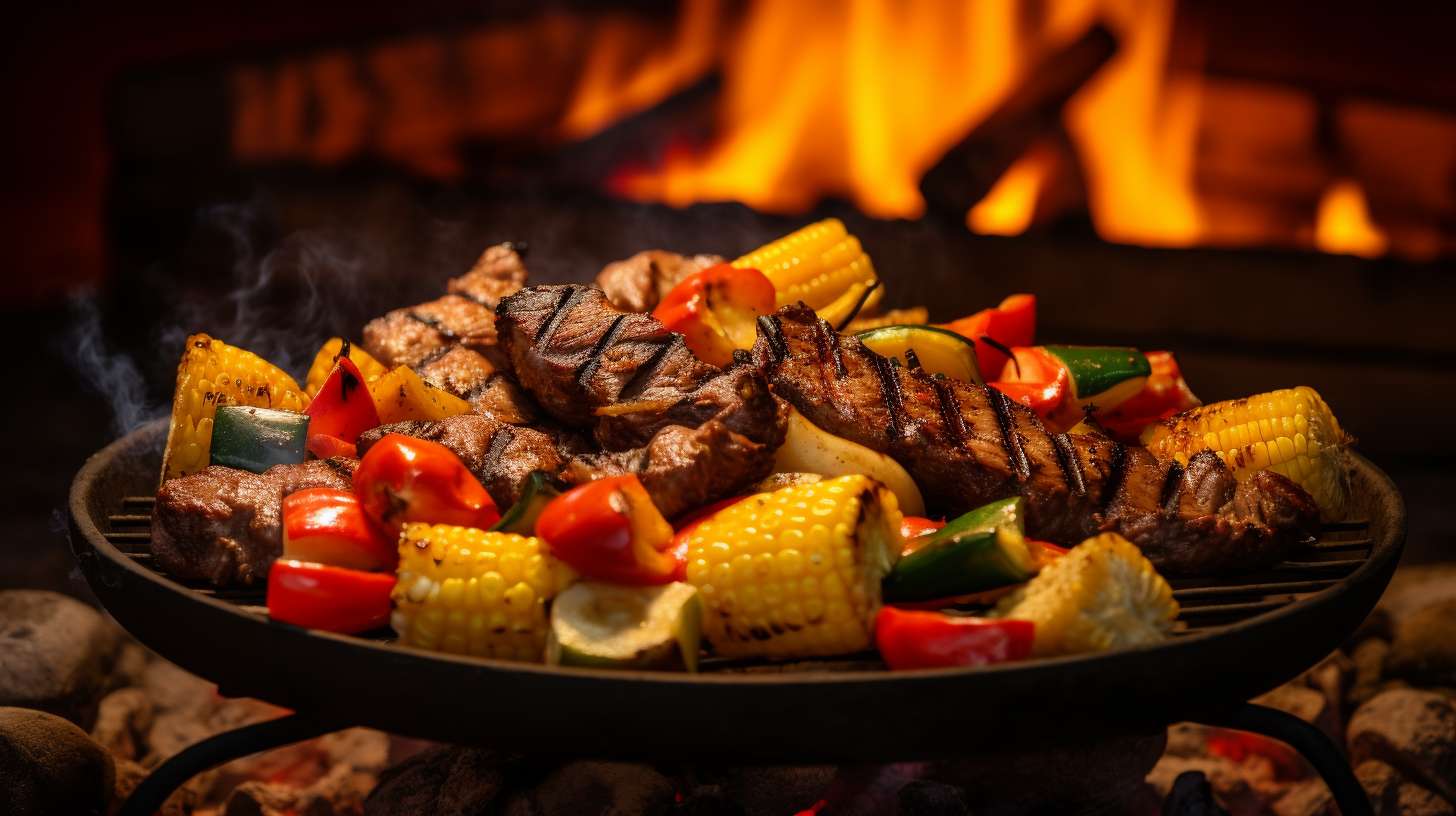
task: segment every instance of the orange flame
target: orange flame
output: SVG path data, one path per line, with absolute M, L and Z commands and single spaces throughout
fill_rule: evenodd
M 967 216 L 967 224 L 971 230 L 979 234 L 1011 236 L 1022 233 L 1031 225 L 1041 191 L 1054 167 L 1055 160 L 1049 152 L 1042 150 L 1032 150 L 1016 161 L 1004 174 L 982 200 L 970 209 Z
M 1348 179 L 1341 179 L 1328 186 L 1317 207 L 1314 239 L 1316 247 L 1325 252 L 1374 257 L 1384 254 L 1387 248 L 1387 236 L 1371 221 L 1364 193 L 1358 184 Z

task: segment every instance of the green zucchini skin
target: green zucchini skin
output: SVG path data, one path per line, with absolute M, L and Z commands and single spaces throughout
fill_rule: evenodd
M 529 476 L 520 498 L 501 517 L 491 530 L 529 536 L 534 535 L 535 523 L 548 503 L 561 493 L 543 471 L 533 471 Z
M 302 463 L 305 459 L 309 417 L 304 414 L 273 409 L 242 406 L 221 406 L 216 410 L 210 452 L 210 464 L 245 470 L 261 474 L 274 465 Z
M 1014 497 L 987 504 L 953 520 L 934 534 L 921 546 L 899 560 L 881 585 L 886 603 L 931 600 L 979 592 L 1028 580 L 1034 572 L 1023 533 L 1022 498 Z
M 1080 400 L 1087 400 L 1107 392 L 1121 383 L 1134 378 L 1145 378 L 1151 375 L 1151 367 L 1146 356 L 1136 348 L 1128 347 L 1045 345 L 1044 350 L 1067 366 L 1076 397 Z

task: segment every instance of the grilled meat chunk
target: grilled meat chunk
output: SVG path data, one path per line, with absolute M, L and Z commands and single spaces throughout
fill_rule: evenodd
M 1240 484 L 1216 456 L 1195 456 L 1187 468 L 1157 461 L 1146 449 L 1120 444 L 1099 435 L 1048 434 L 1035 414 L 998 391 L 905 368 L 868 350 L 856 339 L 839 335 L 807 308 L 792 305 L 762 319 L 753 359 L 767 374 L 774 391 L 821 428 L 893 456 L 912 474 L 929 503 L 953 514 L 1011 495 L 1025 497 L 1028 535 L 1071 544 L 1099 531 L 1115 530 L 1139 545 L 1160 570 L 1171 575 L 1203 574 L 1250 569 L 1278 560 L 1294 542 L 1311 535 L 1319 517 L 1310 497 L 1290 481 L 1270 472 Z
M 746 361 L 721 369 L 698 360 L 677 336 L 648 315 L 617 311 L 599 288 L 580 286 L 529 287 L 502 301 L 497 310 L 501 345 L 521 386 L 552 416 L 569 427 L 588 428 L 607 455 L 585 456 L 572 463 L 572 478 L 579 481 L 589 472 L 641 474 L 654 499 L 665 514 L 734 493 L 769 473 L 774 450 L 784 441 L 785 420 L 761 373 Z
M 463 346 L 449 346 L 436 351 L 415 367 L 416 372 L 427 382 L 469 402 L 474 411 L 513 425 L 526 425 L 536 422 L 539 413 L 527 396 L 506 373 L 498 370 L 483 354 Z
M 597 275 L 595 282 L 603 291 L 610 302 L 620 310 L 632 312 L 651 312 L 667 293 L 683 279 L 692 273 L 725 261 L 720 255 L 701 255 L 685 256 L 663 250 L 647 250 L 620 261 L 609 264 Z
M 532 471 L 541 470 L 553 476 L 560 475 L 565 462 L 551 437 L 532 428 L 512 426 L 489 416 L 466 414 L 433 421 L 411 421 L 389 424 L 364 432 L 357 444 L 361 457 L 386 434 L 395 433 L 439 443 L 453 451 L 485 487 L 499 507 L 506 508 L 518 500 L 527 478 Z
M 204 580 L 217 586 L 248 585 L 264 580 L 272 563 L 282 552 L 282 502 L 285 496 L 300 490 L 318 487 L 349 489 L 357 460 L 337 458 L 274 466 L 262 475 L 220 466 L 210 466 L 194 474 L 166 481 L 158 492 L 152 518 L 152 553 L 159 568 L 181 580 Z
M 447 292 L 465 296 L 493 310 L 501 299 L 515 292 L 525 285 L 528 274 L 521 257 L 525 246 L 507 242 L 487 248 L 468 273 L 448 281 Z

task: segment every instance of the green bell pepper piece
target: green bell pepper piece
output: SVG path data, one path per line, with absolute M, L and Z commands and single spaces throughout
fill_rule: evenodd
M 1118 385 L 1134 378 L 1145 378 L 1151 375 L 1151 367 L 1145 355 L 1136 348 L 1126 347 L 1052 345 L 1045 345 L 1044 350 L 1067 366 L 1076 399 L 1086 401 L 1109 391 Z
M 888 603 L 930 600 L 974 593 L 1028 580 L 1034 572 L 1032 557 L 1024 537 L 1023 500 L 1018 496 L 988 504 L 964 514 L 929 536 L 925 543 L 899 560 L 882 583 L 884 599 Z
M 215 413 L 209 463 L 260 473 L 275 465 L 302 463 L 305 459 L 309 417 L 304 414 L 273 409 L 242 406 L 220 406 Z

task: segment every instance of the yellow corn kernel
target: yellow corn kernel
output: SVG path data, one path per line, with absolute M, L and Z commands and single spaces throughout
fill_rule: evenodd
M 1035 625 L 1033 653 L 1040 656 L 1083 653 L 1151 643 L 1162 639 L 1171 629 L 1179 611 L 1171 588 L 1137 547 L 1116 533 L 1107 533 L 1086 540 L 1059 559 L 1050 562 L 1032 581 L 1000 601 L 995 614 L 1001 617 L 1032 621 Z
M 412 369 L 400 365 L 368 385 L 382 425 L 409 420 L 435 420 L 471 412 L 471 406 L 465 401 L 443 390 L 427 384 Z
M 199 333 L 189 337 L 179 365 L 167 442 L 163 459 L 162 476 L 164 480 L 197 472 L 209 464 L 213 420 L 217 407 L 227 405 L 263 407 L 300 412 L 305 408 L 305 397 L 291 376 L 255 354 Z
M 874 617 L 880 604 L 880 582 L 898 556 L 900 513 L 893 493 L 867 476 L 850 475 L 756 495 L 723 509 L 698 526 L 687 538 L 687 581 L 699 589 L 705 606 L 703 637 L 718 656 L 788 658 L 845 654 L 870 648 Z
M 855 236 L 849 234 L 841 221 L 831 218 L 810 225 L 753 251 L 733 261 L 733 266 L 757 268 L 775 285 L 779 307 L 802 301 L 812 309 L 821 310 L 840 300 L 855 286 L 868 287 L 877 281 L 873 264 Z M 870 310 L 882 295 L 877 289 L 864 308 Z
M 325 342 L 313 359 L 306 377 L 305 394 L 311 399 L 317 392 L 332 371 L 336 363 L 345 342 L 342 338 L 335 337 Z M 389 370 L 357 345 L 350 343 L 348 357 L 359 369 L 365 380 L 367 385 L 371 385 Z
M 550 555 L 539 538 L 460 527 L 414 523 L 405 526 L 400 539 L 398 581 L 392 596 L 395 608 L 390 621 L 402 644 L 430 650 L 539 663 L 543 659 L 548 628 L 547 603 L 575 578 L 569 569 Z M 504 576 L 499 566 L 508 560 L 517 566 L 510 577 Z
M 1344 512 L 1350 491 L 1345 449 L 1350 441 L 1322 397 L 1312 387 L 1300 386 L 1197 407 L 1147 427 L 1141 441 L 1159 458 L 1171 458 L 1185 464 L 1190 456 L 1206 448 L 1214 451 L 1242 480 L 1266 468 L 1286 476 L 1308 490 L 1326 517 L 1339 518 Z

